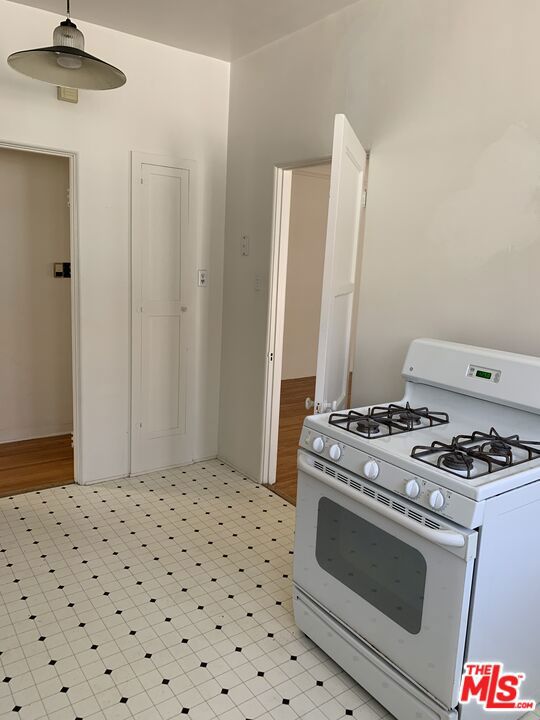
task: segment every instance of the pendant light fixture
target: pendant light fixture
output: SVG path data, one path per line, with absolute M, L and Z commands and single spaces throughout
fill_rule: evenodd
M 9 65 L 15 70 L 32 78 L 58 86 L 88 90 L 104 90 L 118 88 L 126 83 L 126 76 L 121 70 L 89 54 L 84 51 L 84 35 L 70 19 L 70 0 L 67 0 L 67 17 L 53 32 L 53 46 L 17 52 L 10 55 L 7 60 Z

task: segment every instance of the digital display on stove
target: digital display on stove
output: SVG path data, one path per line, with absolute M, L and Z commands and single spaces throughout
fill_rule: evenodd
M 477 370 L 476 373 L 476 377 L 482 378 L 484 379 L 491 380 L 493 373 L 491 372 L 486 371 L 482 370 Z

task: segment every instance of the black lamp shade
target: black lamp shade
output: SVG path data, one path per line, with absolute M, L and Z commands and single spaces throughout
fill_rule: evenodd
M 54 46 L 22 51 L 11 54 L 8 58 L 8 64 L 15 70 L 34 79 L 60 86 L 88 90 L 104 90 L 118 88 L 126 83 L 126 76 L 121 70 L 75 47 L 56 45 Z

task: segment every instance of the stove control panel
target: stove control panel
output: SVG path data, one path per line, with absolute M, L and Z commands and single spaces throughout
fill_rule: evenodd
M 358 476 L 365 479 L 439 515 L 466 527 L 474 528 L 481 524 L 483 508 L 482 504 L 442 487 L 420 476 L 415 475 L 399 467 L 308 428 L 304 427 L 300 440 L 301 447 Z
M 467 377 L 472 378 L 479 379 L 496 383 L 500 382 L 501 376 L 501 370 L 487 368 L 474 365 L 468 365 L 467 373 Z

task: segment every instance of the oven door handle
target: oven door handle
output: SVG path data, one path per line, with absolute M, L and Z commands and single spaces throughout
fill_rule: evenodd
M 391 508 L 336 480 L 310 465 L 301 453 L 298 456 L 298 469 L 316 479 L 343 493 L 382 516 L 424 538 L 429 541 L 445 547 L 462 548 L 466 543 L 465 537 L 459 532 L 448 530 L 440 530 L 423 525 Z

